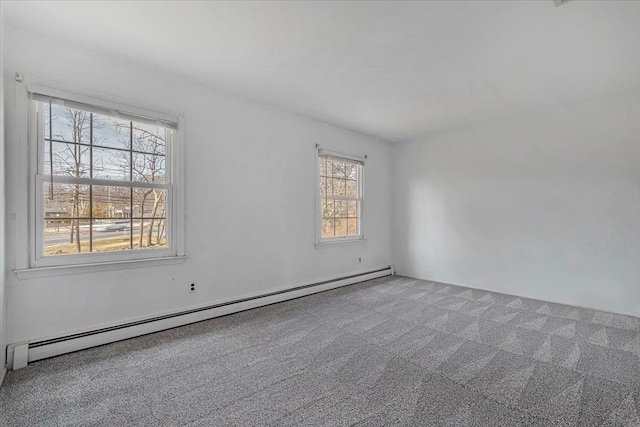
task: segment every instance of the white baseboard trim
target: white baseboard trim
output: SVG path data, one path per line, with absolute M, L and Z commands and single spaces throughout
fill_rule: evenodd
M 358 273 L 344 277 L 340 277 L 264 294 L 251 296 L 236 300 L 186 310 L 95 330 L 90 330 L 74 334 L 46 339 L 28 341 L 28 363 L 63 354 L 173 328 L 238 312 L 301 297 L 344 286 L 381 277 L 392 275 L 393 269 L 390 265 L 376 270 Z M 9 369 L 13 369 L 14 354 L 7 353 L 7 365 Z M 14 349 L 20 348 L 23 343 L 8 346 Z
M 552 299 L 538 297 L 524 294 L 501 291 L 478 286 L 457 283 L 455 282 L 447 282 L 431 278 L 413 276 L 405 275 L 398 273 L 400 276 L 429 281 L 447 285 L 457 286 L 484 291 L 523 298 L 531 299 L 551 303 L 571 306 L 573 307 L 609 313 L 619 315 L 640 318 L 640 314 L 636 313 L 613 310 L 599 307 L 588 306 L 565 302 Z

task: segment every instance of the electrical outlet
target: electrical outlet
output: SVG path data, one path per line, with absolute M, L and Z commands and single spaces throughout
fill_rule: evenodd
M 196 291 L 196 287 L 195 283 L 191 283 L 189 286 L 189 293 L 195 293 Z
M 358 259 L 358 263 L 362 263 L 362 259 L 360 256 Z

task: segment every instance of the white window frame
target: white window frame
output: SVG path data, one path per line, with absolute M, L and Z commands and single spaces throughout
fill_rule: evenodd
M 365 234 L 365 206 L 364 183 L 364 175 L 366 155 L 360 156 L 348 154 L 342 152 L 325 149 L 316 145 L 315 166 L 316 184 L 315 188 L 316 196 L 316 238 L 315 247 L 319 248 L 348 243 L 360 243 L 366 241 Z M 320 192 L 320 177 L 319 158 L 324 155 L 350 161 L 355 161 L 361 163 L 359 170 L 358 182 L 359 190 L 359 211 L 358 215 L 359 223 L 359 234 L 346 236 L 322 237 L 322 223 L 321 202 L 322 196 Z
M 86 272 L 88 267 L 94 266 L 99 270 L 101 266 L 107 266 L 106 270 L 118 268 L 124 265 L 128 267 L 144 265 L 144 261 L 159 261 L 166 260 L 172 262 L 185 256 L 184 245 L 184 196 L 183 161 L 184 145 L 183 118 L 180 114 L 137 106 L 131 103 L 70 91 L 53 86 L 44 86 L 33 80 L 19 83 L 16 93 L 18 110 L 26 111 L 26 145 L 28 197 L 23 206 L 28 220 L 21 223 L 26 239 L 17 239 L 17 255 L 15 272 L 20 277 L 39 277 L 35 270 L 46 271 L 55 268 L 56 274 L 60 274 L 61 269 L 73 269 L 79 267 L 78 272 Z M 41 159 L 43 147 L 43 118 L 38 116 L 36 101 L 32 99 L 34 94 L 86 105 L 109 111 L 114 111 L 130 120 L 140 119 L 161 121 L 175 127 L 174 137 L 167 141 L 166 152 L 166 176 L 171 178 L 168 184 L 141 183 L 135 182 L 135 187 L 158 187 L 166 190 L 166 198 L 167 248 L 149 249 L 141 249 L 107 252 L 93 252 L 47 256 L 43 255 L 44 202 L 43 185 L 45 178 Z M 70 181 L 86 184 L 118 186 L 122 184 L 107 179 L 85 178 L 58 178 L 57 182 Z M 27 257 L 21 256 L 26 251 Z

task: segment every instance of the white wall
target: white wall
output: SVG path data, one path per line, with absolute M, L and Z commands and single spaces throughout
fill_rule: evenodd
M 5 261 L 6 257 L 5 244 L 5 157 L 4 108 L 4 101 L 5 95 L 3 74 L 4 66 L 4 34 L 5 30 L 4 21 L 5 17 L 3 9 L 4 3 L 0 1 L 0 385 L 2 382 L 2 371 L 6 361 L 6 309 L 5 286 Z
M 557 107 L 441 133 L 395 146 L 393 156 L 393 258 L 399 274 L 531 296 L 537 298 L 630 313 L 640 314 L 640 92 L 634 92 Z
M 390 264 L 390 147 L 386 144 L 266 107 L 219 94 L 197 85 L 114 59 L 62 45 L 9 28 L 6 40 L 5 67 L 8 75 L 6 104 L 7 120 L 7 212 L 16 212 L 19 196 L 12 185 L 26 175 L 14 165 L 18 158 L 17 133 L 26 130 L 16 128 L 13 72 L 18 71 L 27 75 L 185 113 L 187 257 L 185 264 L 39 279 L 20 280 L 10 271 L 16 264 L 11 250 L 24 235 L 16 235 L 13 220 L 8 222 L 7 260 L 8 342 L 16 342 L 54 336 L 258 293 L 262 293 Z M 370 156 L 365 168 L 367 243 L 315 249 L 315 143 L 331 149 Z M 195 281 L 199 289 L 194 295 L 187 292 L 187 284 Z

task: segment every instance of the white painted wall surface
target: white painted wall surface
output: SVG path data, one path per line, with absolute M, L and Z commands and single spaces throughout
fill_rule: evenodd
M 6 323 L 5 272 L 6 253 L 5 244 L 5 149 L 4 114 L 4 106 L 5 92 L 3 75 L 4 65 L 4 38 L 5 28 L 4 21 L 5 17 L 4 12 L 4 3 L 0 1 L 0 385 L 2 382 L 2 374 L 6 359 Z
M 632 92 L 544 110 L 449 131 L 394 146 L 393 161 L 393 257 L 398 273 L 417 277 L 621 312 L 640 314 L 640 92 Z
M 15 212 L 19 198 L 13 185 L 24 175 L 15 165 L 20 152 L 16 142 L 18 133 L 26 130 L 16 128 L 13 72 L 18 71 L 27 75 L 184 113 L 185 118 L 186 196 L 186 249 L 188 258 L 184 264 L 38 279 L 20 280 L 11 272 L 7 272 L 8 324 L 8 342 L 16 342 L 60 335 L 293 286 L 388 265 L 391 260 L 390 215 L 390 147 L 386 144 L 316 122 L 211 91 L 203 87 L 162 74 L 153 70 L 56 43 L 8 27 L 5 43 L 5 68 L 11 78 L 7 78 L 7 212 Z M 315 143 L 331 149 L 370 156 L 365 168 L 367 243 L 315 249 Z M 7 269 L 14 269 L 15 261 L 11 249 L 22 236 L 16 235 L 14 225 L 9 220 Z M 199 290 L 193 294 L 187 293 L 187 283 L 196 282 Z

